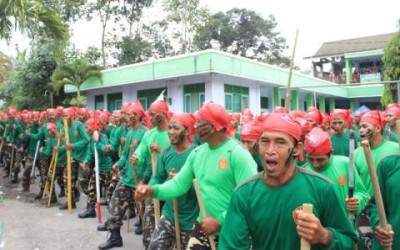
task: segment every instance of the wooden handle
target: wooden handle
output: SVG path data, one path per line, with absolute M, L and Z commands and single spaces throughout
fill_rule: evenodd
M 387 220 L 385 212 L 384 207 L 383 201 L 379 184 L 376 172 L 375 164 L 374 163 L 371 155 L 370 146 L 368 140 L 363 140 L 361 144 L 362 144 L 367 163 L 371 181 L 375 198 L 376 203 L 380 219 L 379 221 L 382 228 L 385 229 L 387 228 Z M 392 248 L 390 247 L 385 247 L 386 250 L 390 250 Z
M 302 208 L 302 212 L 306 214 L 312 214 L 313 212 L 313 205 L 311 204 L 306 203 L 304 204 L 303 204 Z M 302 237 L 301 239 L 301 250 L 310 250 L 310 243 L 304 239 Z
M 67 196 L 68 213 L 72 214 L 72 178 L 71 159 L 71 151 L 67 149 L 66 151 L 67 163 Z M 65 139 L 66 145 L 70 144 L 70 141 L 68 127 L 67 119 L 64 119 L 64 127 Z
M 157 225 L 160 219 L 160 203 L 158 199 L 153 199 L 154 207 L 155 223 L 155 225 Z
M 157 162 L 157 154 L 156 152 L 152 152 L 151 155 L 152 171 L 152 175 L 154 175 L 156 170 Z
M 198 182 L 196 179 L 193 179 L 193 183 L 195 190 L 199 206 L 200 211 L 202 218 L 205 218 L 207 215 L 204 206 L 201 196 L 200 189 Z M 207 237 L 209 237 L 210 245 L 212 250 L 216 250 L 215 241 L 214 242 L 214 237 L 215 236 L 211 235 Z
M 173 200 L 174 212 L 175 229 L 176 239 L 176 248 L 177 250 L 181 250 L 182 247 L 181 246 L 180 232 L 179 219 L 178 201 L 177 199 L 176 199 Z

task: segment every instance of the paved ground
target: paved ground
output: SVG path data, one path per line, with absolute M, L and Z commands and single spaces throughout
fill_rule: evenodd
M 0 191 L 2 191 L 4 200 L 0 205 L 0 249 L 21 250 L 64 250 L 81 249 L 86 250 L 97 249 L 97 246 L 106 239 L 107 232 L 98 232 L 96 228 L 98 224 L 96 219 L 80 219 L 76 216 L 79 212 L 83 211 L 86 206 L 86 197 L 81 195 L 80 201 L 71 214 L 64 210 L 62 211 L 57 208 L 61 204 L 56 204 L 49 208 L 47 208 L 45 201 L 34 201 L 35 194 L 38 190 L 37 181 L 31 189 L 31 193 L 22 193 L 21 183 L 11 184 L 8 178 L 3 179 L 3 168 L 0 168 Z M 115 249 L 128 249 L 139 250 L 143 249 L 141 242 L 142 238 L 134 234 L 134 224 L 135 219 L 130 219 L 130 232 L 127 232 L 126 222 L 121 230 L 124 243 L 124 247 Z M 103 223 L 107 215 L 106 208 L 102 206 L 102 219 Z M 64 203 L 66 198 L 61 198 L 58 203 Z

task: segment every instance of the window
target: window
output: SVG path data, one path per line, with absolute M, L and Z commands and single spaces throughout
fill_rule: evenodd
M 103 110 L 104 108 L 104 95 L 96 95 L 94 99 L 94 109 L 97 110 Z
M 121 108 L 122 104 L 122 93 L 114 93 L 112 94 L 108 94 L 107 97 L 107 107 L 108 111 L 112 113 L 115 110 L 119 110 Z
M 147 110 L 149 107 L 157 98 L 161 93 L 164 89 L 164 99 L 166 102 L 167 93 L 167 89 L 165 88 L 159 88 L 155 89 L 139 90 L 137 92 L 138 99 L 141 103 L 144 109 Z
M 243 108 L 248 108 L 249 106 L 249 89 L 248 87 L 244 87 L 232 85 L 225 84 L 224 86 L 225 98 L 225 107 L 228 112 L 241 112 Z
M 265 97 L 261 96 L 260 99 L 261 109 L 269 109 L 269 101 L 268 97 Z
M 203 83 L 198 83 L 200 84 L 196 84 L 184 85 L 184 111 L 188 113 L 193 113 L 201 108 L 202 104 L 204 103 L 205 97 L 205 84 Z

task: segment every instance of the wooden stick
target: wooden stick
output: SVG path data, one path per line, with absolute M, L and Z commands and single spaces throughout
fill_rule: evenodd
M 43 200 L 46 196 L 46 193 L 48 188 L 49 182 L 49 178 L 52 172 L 51 171 L 51 170 L 53 167 L 55 155 L 56 154 L 54 150 L 53 151 L 52 156 L 48 171 L 46 175 L 46 179 L 45 186 L 43 191 L 42 198 Z
M 14 165 L 13 167 L 14 163 L 14 159 L 15 149 L 14 145 L 12 145 L 11 153 L 10 168 L 9 178 L 13 177 L 12 176 L 12 172 L 14 171 Z
M 66 151 L 67 163 L 67 194 L 68 198 L 67 202 L 68 208 L 68 213 L 72 214 L 72 182 L 71 155 L 71 151 L 67 149 Z M 67 119 L 64 118 L 64 129 L 66 145 L 70 144 L 70 140 L 69 136 L 68 125 Z
M 52 206 L 51 205 L 51 200 L 53 191 L 54 183 L 57 167 L 57 162 L 59 151 L 55 152 L 55 154 L 52 169 L 52 177 L 50 183 L 49 195 L 48 202 L 48 207 Z M 59 148 L 61 141 L 61 131 L 60 129 L 59 139 L 58 137 L 57 146 L 55 147 Z
M 196 179 L 193 179 L 193 183 L 195 190 L 199 206 L 201 215 L 203 218 L 207 217 L 207 215 L 204 206 L 201 196 L 200 189 L 198 182 Z M 212 250 L 216 250 L 216 247 L 214 239 L 214 235 L 209 235 L 208 237 L 210 242 L 210 246 Z
M 101 213 L 100 194 L 100 179 L 99 158 L 97 148 L 97 141 L 95 141 L 93 151 L 94 149 L 95 167 L 95 174 L 96 198 L 96 213 L 99 225 L 100 224 L 102 223 L 101 218 Z M 94 132 L 97 134 L 93 135 L 98 138 L 98 136 L 99 136 L 97 131 Z
M 294 64 L 294 60 L 296 48 L 299 29 L 297 29 L 296 32 L 295 40 L 293 49 L 292 54 L 290 66 L 289 73 L 288 81 L 286 91 L 285 106 L 286 112 L 289 112 L 290 110 L 291 92 L 291 81 Z
M 302 212 L 305 214 L 312 214 L 313 206 L 312 204 L 305 203 L 304 205 L 303 203 L 302 209 L 303 207 Z M 301 250 L 310 250 L 310 243 L 304 239 L 302 237 L 301 239 Z
M 182 246 L 181 248 L 180 228 L 179 223 L 179 217 L 178 200 L 176 199 L 173 200 L 174 212 L 175 229 L 176 239 L 176 248 L 177 250 L 181 250 Z
M 387 220 L 385 212 L 384 207 L 383 201 L 379 184 L 374 163 L 371 155 L 370 146 L 368 140 L 363 140 L 362 143 L 363 148 L 367 163 L 373 189 L 376 203 L 380 219 L 380 226 L 384 229 L 388 228 L 387 227 Z M 386 250 L 392 250 L 391 246 L 383 248 Z
M 154 205 L 155 224 L 156 225 L 157 225 L 160 219 L 160 205 L 159 200 L 155 199 L 153 199 Z M 154 175 L 156 170 L 157 162 L 157 154 L 156 152 L 152 152 L 151 156 L 152 168 L 152 174 Z

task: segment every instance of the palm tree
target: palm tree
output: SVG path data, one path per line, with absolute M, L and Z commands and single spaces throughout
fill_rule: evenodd
M 79 58 L 81 59 L 76 59 L 69 63 L 59 66 L 53 73 L 52 78 L 51 76 L 53 89 L 57 93 L 66 85 L 70 85 L 74 86 L 77 90 L 77 95 L 75 100 L 77 105 L 82 105 L 84 101 L 81 95 L 81 87 L 83 83 L 93 77 L 98 79 L 102 82 L 102 73 L 99 67 L 94 65 L 90 65 L 85 59 Z
M 13 32 L 13 28 L 16 30 L 34 32 L 34 28 L 39 24 L 43 25 L 49 33 L 50 35 L 59 40 L 66 40 L 68 37 L 68 28 L 63 20 L 57 12 L 53 9 L 44 5 L 40 1 L 36 0 L 0 0 L 0 39 L 10 40 Z

